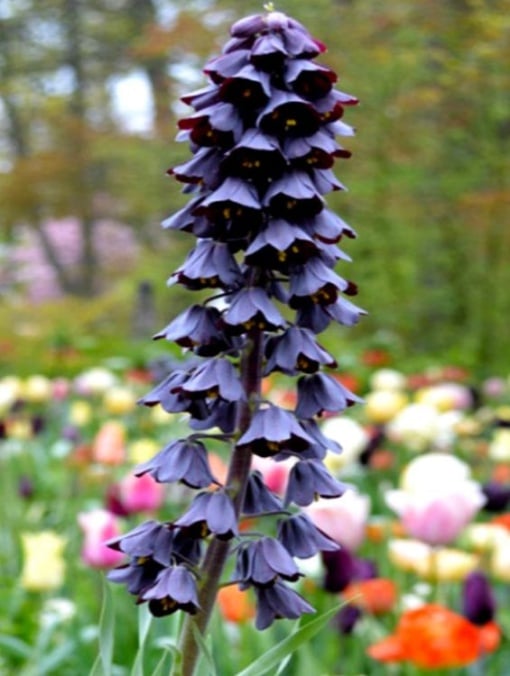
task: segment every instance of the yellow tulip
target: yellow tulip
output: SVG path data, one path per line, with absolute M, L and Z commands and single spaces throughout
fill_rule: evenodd
M 92 416 L 92 410 L 90 404 L 87 402 L 82 400 L 78 400 L 71 403 L 69 414 L 69 419 L 71 423 L 79 427 L 87 425 L 90 421 Z
M 136 408 L 136 397 L 130 389 L 123 387 L 113 387 L 104 394 L 103 402 L 106 412 L 112 415 L 122 415 L 130 413 Z
M 407 539 L 393 539 L 388 544 L 388 552 L 390 561 L 401 570 L 414 573 L 425 579 L 439 581 L 462 581 L 466 575 L 476 569 L 479 564 L 479 557 L 457 549 L 449 548 L 435 548 L 417 540 Z
M 21 578 L 21 586 L 28 591 L 44 591 L 56 589 L 63 584 L 65 573 L 65 562 L 63 558 L 63 551 L 66 545 L 65 539 L 52 531 L 42 531 L 38 533 L 21 533 L 24 563 Z
M 161 445 L 152 439 L 148 438 L 141 438 L 130 443 L 128 447 L 128 460 L 134 464 L 137 464 L 145 462 L 152 458 L 160 449 Z

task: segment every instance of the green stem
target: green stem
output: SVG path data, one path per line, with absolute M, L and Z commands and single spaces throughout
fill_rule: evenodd
M 203 636 L 212 613 L 221 577 L 230 549 L 230 542 L 213 538 L 208 546 L 200 572 L 200 582 L 198 597 L 201 610 L 194 616 L 186 615 L 180 638 L 181 662 L 173 666 L 171 676 L 193 676 L 200 654 L 200 648 L 195 639 L 194 626 Z M 252 415 L 253 402 L 260 398 L 263 336 L 263 330 L 255 329 L 248 334 L 247 345 L 241 364 L 241 378 L 247 398 L 239 413 L 237 424 L 237 428 L 241 434 L 249 425 Z M 230 462 L 226 484 L 233 500 L 237 517 L 239 517 L 249 475 L 252 457 L 251 451 L 234 447 Z

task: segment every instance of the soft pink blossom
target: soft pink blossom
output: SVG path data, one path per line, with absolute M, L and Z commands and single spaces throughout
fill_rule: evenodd
M 272 491 L 280 496 L 284 495 L 287 485 L 290 471 L 295 462 L 293 458 L 286 460 L 277 462 L 271 458 L 264 458 L 254 455 L 252 463 L 252 469 L 257 470 L 261 473 L 265 485 Z
M 352 552 L 358 549 L 365 537 L 367 521 L 370 509 L 370 502 L 368 497 L 349 488 L 341 497 L 332 499 L 319 499 L 304 509 L 314 524 L 336 542 Z
M 485 502 L 485 498 L 480 488 L 475 482 L 465 481 L 448 489 L 444 488 L 439 491 L 435 491 L 412 493 L 400 490 L 389 491 L 386 496 L 387 503 L 399 516 L 403 526 L 409 535 L 431 545 L 445 545 L 454 541 L 461 532 L 470 522 Z
M 82 560 L 88 565 L 95 568 L 105 568 L 117 565 L 123 558 L 123 554 L 106 547 L 104 542 L 121 534 L 119 523 L 116 517 L 108 511 L 103 509 L 95 509 L 88 512 L 82 512 L 78 514 L 78 523 L 84 534 L 84 539 L 81 554 Z
M 131 514 L 141 512 L 151 512 L 157 510 L 162 506 L 164 499 L 164 485 L 157 483 L 148 473 L 140 477 L 129 474 L 122 479 L 117 485 L 118 489 L 117 497 L 126 514 Z

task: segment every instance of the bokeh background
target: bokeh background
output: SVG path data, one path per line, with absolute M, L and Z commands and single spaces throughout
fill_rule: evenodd
M 149 340 L 188 300 L 164 283 L 191 244 L 186 237 L 162 231 L 158 223 L 186 202 L 177 183 L 164 174 L 169 167 L 189 156 L 187 146 L 174 142 L 177 117 L 187 112 L 178 96 L 203 85 L 202 64 L 220 49 L 232 20 L 262 9 L 261 2 L 140 0 L 4 0 L 0 12 L 0 372 L 72 374 L 103 359 L 122 357 L 136 366 L 162 351 Z M 381 3 L 374 0 L 284 0 L 276 7 L 296 17 L 329 46 L 322 60 L 339 72 L 341 88 L 360 97 L 360 107 L 350 110 L 347 121 L 355 126 L 358 135 L 347 143 L 354 156 L 337 164 L 337 176 L 350 189 L 327 200 L 358 232 L 359 238 L 345 247 L 354 260 L 341 273 L 359 283 L 358 303 L 370 313 L 354 331 L 330 333 L 328 346 L 348 365 L 364 349 L 386 350 L 407 372 L 432 362 L 462 365 L 481 376 L 509 371 L 510 230 L 508 226 L 510 143 L 510 3 L 506 0 L 438 0 Z

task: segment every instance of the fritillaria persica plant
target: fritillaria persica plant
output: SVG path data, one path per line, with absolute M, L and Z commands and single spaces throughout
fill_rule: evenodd
M 322 497 L 340 497 L 345 487 L 329 474 L 322 461 L 328 449 L 340 451 L 338 444 L 324 437 L 316 420 L 324 412 L 341 412 L 358 398 L 323 369 L 336 367 L 335 360 L 315 339 L 332 322 L 353 326 L 364 312 L 345 297 L 356 293 L 356 286 L 333 271 L 339 259 L 350 260 L 336 245 L 343 236 L 354 237 L 354 231 L 325 205 L 324 194 L 344 188 L 331 171 L 336 158 L 350 155 L 334 138 L 353 135 L 353 129 L 342 121 L 344 108 L 357 102 L 355 98 L 334 88 L 337 78 L 331 69 L 313 60 L 326 49 L 299 22 L 267 6 L 266 13 L 236 21 L 221 55 L 204 66 L 209 85 L 182 98 L 195 112 L 179 122 L 178 140 L 189 143 L 193 158 L 169 171 L 192 197 L 188 205 L 162 223 L 165 229 L 189 233 L 194 239 L 193 249 L 168 281 L 194 291 L 212 290 L 208 299 L 192 305 L 155 336 L 183 346 L 193 356 L 142 399 L 144 405 L 159 405 L 169 413 L 188 413 L 191 435 L 172 441 L 152 459 L 136 468 L 137 475 L 149 474 L 160 483 L 180 482 L 197 492 L 186 512 L 173 522 L 147 521 L 109 545 L 129 556 L 130 562 L 110 573 L 110 579 L 123 584 L 158 617 L 181 610 L 188 614 L 181 639 L 183 674 L 192 674 L 197 656 L 196 631 L 205 632 L 219 586 L 229 582 L 253 591 L 257 606 L 256 627 L 263 630 L 278 618 L 295 618 L 314 610 L 290 585 L 301 576 L 295 560 L 337 548 L 299 509 Z M 253 455 L 279 461 L 295 459 L 283 499 L 269 490 L 252 466 Z M 274 372 L 297 378 L 296 410 L 284 409 L 262 398 L 261 380 Z M 223 441 L 230 449 L 228 477 L 223 485 L 210 470 L 207 446 L 210 438 Z M 257 533 L 241 530 L 238 525 L 245 516 L 257 522 Z

